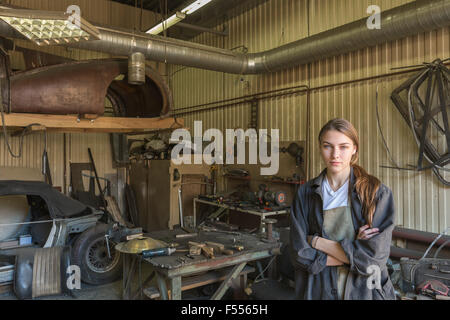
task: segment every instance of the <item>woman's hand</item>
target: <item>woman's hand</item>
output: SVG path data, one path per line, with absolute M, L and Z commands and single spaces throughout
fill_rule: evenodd
M 369 225 L 365 225 L 360 228 L 359 227 L 359 232 L 357 236 L 357 240 L 367 240 L 380 233 L 378 228 L 370 228 Z

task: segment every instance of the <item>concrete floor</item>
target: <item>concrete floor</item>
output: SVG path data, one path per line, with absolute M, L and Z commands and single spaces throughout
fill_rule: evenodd
M 73 296 L 69 295 L 63 295 L 37 298 L 34 300 L 122 300 L 122 279 L 108 284 L 96 286 L 81 283 L 81 290 L 73 290 Z M 254 291 L 250 299 L 288 299 L 292 295 L 291 291 L 281 287 L 269 286 L 270 290 L 264 283 L 260 283 L 252 288 Z M 183 300 L 202 300 L 206 299 L 214 293 L 219 284 L 215 284 L 187 291 L 183 291 Z M 150 276 L 152 270 L 148 264 L 143 262 L 141 272 L 143 282 Z M 0 300 L 18 300 L 13 291 L 8 293 L 0 294 Z M 136 273 L 132 286 L 134 293 L 139 286 L 138 274 Z M 155 276 L 152 280 L 145 284 L 145 287 L 157 286 Z M 230 289 L 223 299 L 232 299 L 232 294 Z M 148 299 L 145 295 L 140 299 Z
M 64 295 L 47 297 L 36 298 L 35 300 L 122 300 L 122 277 L 119 280 L 112 283 L 97 286 L 81 283 L 81 290 L 73 290 L 73 296 L 68 295 Z M 13 291 L 5 294 L 0 295 L 0 300 L 18 300 Z M 151 273 L 150 268 L 146 268 L 144 263 L 142 266 L 142 277 L 144 281 Z M 138 276 L 133 283 L 133 290 L 136 290 L 138 287 Z M 156 285 L 156 280 L 154 279 L 146 286 L 152 286 Z
M 83 283 L 82 282 L 80 290 L 73 290 L 73 296 L 69 295 L 64 295 L 45 297 L 33 299 L 36 300 L 122 300 L 122 277 L 119 280 L 109 284 L 96 286 Z M 202 299 L 202 291 L 195 289 L 183 292 L 183 299 Z M 151 275 L 151 269 L 148 264 L 143 263 L 141 272 L 143 282 Z M 8 293 L 0 294 L 0 300 L 18 300 L 13 291 Z M 137 273 L 132 285 L 132 290 L 136 292 L 139 286 L 138 283 L 139 281 Z M 156 280 L 155 277 L 145 285 L 145 287 L 156 286 Z M 148 299 L 144 294 L 141 299 Z M 136 298 L 140 300 L 140 297 Z
M 47 297 L 43 297 L 34 299 L 35 300 L 122 300 L 122 281 L 120 280 L 113 283 L 97 286 L 93 286 L 82 283 L 81 290 L 74 290 L 73 296 L 68 295 L 64 295 Z M 15 292 L 11 292 L 0 295 L 0 300 L 18 300 L 14 293 Z
M 73 296 L 65 295 L 36 298 L 35 300 L 122 300 L 122 280 L 120 280 L 109 284 L 97 286 L 88 285 L 83 283 L 81 290 L 74 290 Z M 275 286 L 272 284 L 261 283 L 253 286 L 253 292 L 251 300 L 264 300 L 268 299 L 273 300 L 292 300 L 294 297 L 293 289 L 283 287 Z M 203 294 L 208 290 L 212 294 L 215 288 L 208 288 L 203 291 L 199 289 L 195 289 L 183 292 L 183 300 L 201 300 L 209 298 Z M 13 291 L 0 295 L 0 300 L 18 300 Z M 226 298 L 227 299 L 232 299 L 231 293 L 230 291 Z M 156 285 L 154 280 L 149 284 L 152 286 Z M 146 300 L 145 294 L 142 299 Z

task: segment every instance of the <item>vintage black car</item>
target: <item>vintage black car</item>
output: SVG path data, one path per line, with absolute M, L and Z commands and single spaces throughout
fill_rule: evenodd
M 65 247 L 70 250 L 70 264 L 79 266 L 81 271 L 81 280 L 86 283 L 95 285 L 108 283 L 118 279 L 121 275 L 122 265 L 120 253 L 114 250 L 115 243 L 113 239 L 108 239 L 104 236 L 111 230 L 111 220 L 105 212 L 86 205 L 65 195 L 46 183 L 38 181 L 0 181 L 0 199 L 6 199 L 12 197 L 22 196 L 23 201 L 28 202 L 28 213 L 26 221 L 22 222 L 14 235 L 15 239 L 25 235 L 31 235 L 32 243 L 24 248 L 0 249 L 0 257 L 7 257 L 18 256 L 21 252 L 28 251 L 38 248 Z M 11 213 L 4 205 L 0 211 Z

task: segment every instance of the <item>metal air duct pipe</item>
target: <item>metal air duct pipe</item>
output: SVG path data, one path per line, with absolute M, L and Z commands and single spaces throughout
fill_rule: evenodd
M 128 56 L 135 52 L 142 52 L 148 60 L 158 61 L 228 73 L 243 74 L 255 74 L 271 72 L 350 52 L 367 47 L 425 32 L 445 27 L 450 25 L 450 0 L 418 0 L 413 2 L 381 13 L 381 29 L 368 30 L 366 18 L 264 52 L 249 54 L 242 54 L 185 41 L 144 34 L 138 34 L 105 28 L 97 26 L 100 31 L 100 40 L 90 41 L 66 45 L 88 50 Z M 0 22 L 0 35 L 8 37 L 23 37 L 16 33 L 5 22 Z
M 129 58 L 128 65 L 128 80 L 129 84 L 136 85 L 138 85 L 145 84 L 145 80 L 146 76 L 145 72 L 146 66 L 145 56 L 141 53 L 140 52 L 136 52 L 132 54 L 131 54 Z

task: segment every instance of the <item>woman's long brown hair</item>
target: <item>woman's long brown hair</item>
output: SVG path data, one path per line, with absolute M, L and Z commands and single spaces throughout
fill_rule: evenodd
M 359 157 L 359 139 L 357 131 L 351 123 L 344 119 L 337 118 L 329 121 L 321 130 L 319 134 L 319 142 L 321 145 L 323 135 L 329 131 L 334 130 L 342 133 L 351 139 L 356 147 L 356 153 L 352 156 L 351 163 L 356 180 L 355 183 L 356 190 L 362 202 L 362 210 L 368 224 L 372 229 L 373 225 L 373 217 L 376 206 L 375 196 L 381 184 L 380 180 L 373 176 L 368 174 L 362 167 L 356 164 Z

